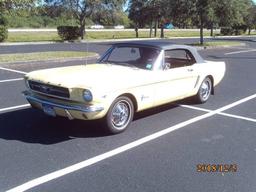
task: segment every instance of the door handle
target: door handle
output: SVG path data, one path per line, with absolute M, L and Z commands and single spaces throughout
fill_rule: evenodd
M 192 69 L 187 69 L 188 72 L 192 72 L 194 70 Z

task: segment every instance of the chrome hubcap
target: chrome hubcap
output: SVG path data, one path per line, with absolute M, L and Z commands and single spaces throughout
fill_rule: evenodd
M 203 100 L 207 100 L 210 94 L 211 90 L 211 86 L 210 82 L 206 80 L 207 81 L 204 81 L 200 89 L 200 93 L 201 97 Z
M 126 126 L 126 125 L 129 121 L 130 115 L 130 110 L 131 108 L 129 103 L 125 101 L 119 101 L 118 104 L 117 102 L 113 108 L 111 115 L 111 119 L 112 123 L 116 128 L 121 129 Z

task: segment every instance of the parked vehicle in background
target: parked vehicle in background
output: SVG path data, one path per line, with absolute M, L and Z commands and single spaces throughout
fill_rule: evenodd
M 175 28 L 173 24 L 171 23 L 165 23 L 164 25 L 164 29 L 174 29 Z
M 97 25 L 93 25 L 89 28 L 94 29 L 104 29 L 104 26 L 103 25 L 95 24 Z
M 118 25 L 113 27 L 115 28 L 113 29 L 124 29 L 124 26 L 122 25 Z

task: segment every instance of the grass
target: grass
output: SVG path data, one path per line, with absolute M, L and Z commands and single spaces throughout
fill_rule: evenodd
M 58 35 L 57 32 L 9 32 L 9 36 L 8 37 L 7 42 L 29 42 L 48 41 L 61 41 L 61 40 Z M 112 39 L 126 39 L 135 38 L 135 31 L 109 31 L 111 32 L 105 31 L 99 31 L 95 32 L 89 31 L 87 33 L 87 38 L 90 40 Z M 165 38 L 178 37 L 199 37 L 199 31 L 189 31 L 165 30 Z M 149 38 L 149 31 L 140 31 L 139 29 L 139 37 L 142 38 Z M 204 30 L 204 36 L 210 36 L 210 31 L 208 30 Z M 256 31 L 252 31 L 252 35 L 256 35 Z M 158 38 L 160 35 L 160 31 L 158 31 L 157 36 Z
M 29 42 L 48 41 L 61 41 L 61 40 L 58 35 L 57 32 L 10 32 L 8 36 L 7 42 Z M 135 31 L 113 31 L 109 32 L 105 31 L 101 31 L 93 32 L 89 31 L 88 33 L 87 31 L 87 38 L 90 40 L 111 39 L 126 39 L 135 38 Z M 199 32 L 193 31 L 165 31 L 165 36 L 166 38 L 175 37 L 197 37 L 199 36 Z M 139 31 L 139 37 L 142 38 L 149 38 L 149 31 Z M 208 36 L 210 35 L 208 31 L 205 31 L 203 35 Z M 160 32 L 158 31 L 157 37 L 161 36 L 160 35 Z
M 88 32 L 87 35 L 88 39 L 124 39 L 135 38 L 135 31 L 122 31 L 104 32 L 100 31 L 98 32 Z M 165 33 L 164 33 L 166 38 L 175 37 L 195 37 L 199 36 L 199 33 L 195 31 L 165 31 Z M 149 38 L 149 31 L 139 31 L 139 37 L 142 38 Z M 209 32 L 205 32 L 204 35 L 207 36 L 211 34 Z M 158 38 L 160 36 L 160 32 L 158 32 L 157 35 Z
M 61 41 L 61 40 L 58 35 L 57 32 L 10 32 L 8 37 L 7 42 L 29 42 L 48 41 Z M 100 31 L 94 32 L 90 31 L 88 32 L 87 33 L 87 38 L 90 40 L 113 39 L 126 39 L 135 38 L 135 31 Z M 183 31 L 165 30 L 165 38 L 178 37 L 199 37 L 199 32 L 197 31 Z M 149 38 L 149 31 L 139 31 L 139 37 L 142 38 Z M 210 31 L 204 31 L 204 36 L 210 36 Z M 256 31 L 252 31 L 252 35 L 256 35 Z M 160 35 L 160 31 L 158 31 L 157 36 L 158 38 Z
M 25 53 L 19 54 L 21 53 L 9 54 L 0 54 L 0 63 L 20 62 L 25 61 L 30 61 L 47 60 L 56 59 L 75 58 L 83 58 L 87 56 L 92 56 L 96 54 L 97 53 L 90 52 L 86 53 L 86 52 L 65 51 L 57 51 L 53 52 L 41 52 L 29 53 Z
M 237 46 L 241 45 L 241 42 L 235 41 L 213 41 L 211 42 L 206 42 L 202 45 L 199 43 L 191 44 L 189 45 L 198 46 Z
M 196 31 L 168 31 L 165 33 L 165 37 L 168 37 L 166 38 L 171 37 L 199 37 L 200 33 L 199 35 L 199 30 L 198 32 Z M 204 31 L 204 36 L 210 36 L 210 31 Z
M 61 40 L 58 35 L 57 32 L 9 32 L 7 42 L 30 42 L 47 41 L 59 41 Z

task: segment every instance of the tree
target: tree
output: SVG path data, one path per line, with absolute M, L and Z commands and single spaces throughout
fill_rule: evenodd
M 157 34 L 157 29 L 160 25 L 161 29 L 161 36 L 163 39 L 164 35 L 164 24 L 166 20 L 166 19 L 169 15 L 169 12 L 171 12 L 170 1 L 166 0 L 130 0 L 129 3 L 128 10 L 129 14 L 128 16 L 134 23 L 134 25 L 136 33 L 136 37 L 138 37 L 138 28 L 149 24 L 150 26 L 150 37 L 152 36 L 152 32 L 153 24 L 154 22 L 155 34 L 155 38 Z
M 207 21 L 207 12 L 209 5 L 210 0 L 196 0 L 195 3 L 195 12 L 198 16 L 199 25 L 200 31 L 200 44 L 203 45 L 204 41 L 203 34 L 203 30 L 205 25 Z
M 174 25 L 183 28 L 189 25 L 197 25 L 200 29 L 200 43 L 203 44 L 203 29 L 207 22 L 207 16 L 209 4 L 210 0 L 171 0 L 167 2 L 167 6 L 163 2 L 162 7 L 167 7 L 169 9 L 165 8 L 165 12 L 168 12 L 169 17 L 173 19 L 174 23 Z
M 190 18 L 193 18 L 194 23 L 200 28 L 200 44 L 203 44 L 204 40 L 203 35 L 203 31 L 204 27 L 209 27 L 209 25 L 212 30 L 214 24 L 218 24 L 220 26 L 225 26 L 236 27 L 238 28 L 245 23 L 244 19 L 248 10 L 251 0 L 191 0 Z
M 0 42 L 5 41 L 3 40 L 7 39 L 8 35 L 8 29 L 7 27 L 8 23 L 6 18 L 4 14 L 5 10 L 4 11 L 4 6 L 3 2 L 0 2 Z
M 123 22 L 122 20 L 124 17 L 124 16 L 128 17 L 123 13 L 123 8 L 121 5 L 125 2 L 123 1 L 110 1 L 106 4 L 104 3 L 100 3 L 96 4 L 96 6 L 91 16 L 93 22 L 96 23 L 97 23 L 110 26 L 111 25 L 117 25 Z
M 231 26 L 229 27 L 241 25 L 245 24 L 245 18 L 248 13 L 248 10 L 251 4 L 251 0 L 217 0 L 216 13 L 216 14 L 219 19 L 219 25 L 222 26 Z
M 15 10 L 25 8 L 34 7 L 36 2 L 38 1 L 36 0 L 1 0 L 1 9 L 5 9 L 3 10 L 10 12 L 12 10 L 17 9 Z
M 79 21 L 81 39 L 84 39 L 85 29 L 85 19 L 91 15 L 96 4 L 97 2 L 98 4 L 99 0 L 95 1 L 91 0 L 46 0 L 47 3 L 62 6 L 69 10 L 72 13 L 73 17 Z
M 245 18 L 245 23 L 248 29 L 248 33 L 250 36 L 251 32 L 251 29 L 256 28 L 256 5 L 254 4 L 253 3 L 249 9 L 248 8 L 248 13 L 246 17 Z
M 150 3 L 149 8 L 150 6 L 153 11 L 154 9 L 153 13 L 154 12 L 151 17 L 155 20 L 155 36 L 156 38 L 156 34 L 158 26 L 159 25 L 160 25 L 161 31 L 160 37 L 163 38 L 164 38 L 164 25 L 167 20 L 167 17 L 169 17 L 171 12 L 172 12 L 172 2 L 174 1 L 166 0 L 152 0 L 148 3 Z
M 139 36 L 138 31 L 139 27 L 141 27 L 145 26 L 144 17 L 143 18 L 143 13 L 146 7 L 146 0 L 130 0 L 129 3 L 128 8 L 129 16 L 128 14 L 129 19 L 130 19 L 134 22 L 134 26 L 136 34 L 136 38 L 140 37 Z
M 118 7 L 118 8 L 122 6 L 124 2 L 124 0 L 45 0 L 46 3 L 50 4 L 61 5 L 67 9 L 68 10 L 70 10 L 74 18 L 79 22 L 81 39 L 84 39 L 85 32 L 86 18 L 88 18 L 99 8 L 103 8 L 110 12 L 115 10 L 113 9 Z
M 146 16 L 147 15 L 146 19 L 147 18 L 149 19 L 150 27 L 150 37 L 152 36 L 153 22 L 154 24 L 154 37 L 158 36 L 157 35 L 157 31 L 160 19 L 161 19 L 161 10 L 162 0 L 149 0 L 146 5 L 145 12 Z M 163 33 L 160 34 L 163 35 Z
M 217 26 L 221 18 L 218 18 L 216 14 L 216 10 L 217 2 L 216 0 L 211 0 L 213 1 L 210 1 L 208 6 L 207 13 L 206 26 L 209 30 L 210 27 L 211 31 L 211 36 L 213 36 L 213 30 L 215 26 L 216 28 L 216 24 Z
M 175 0 L 168 2 L 172 5 L 169 6 L 173 8 L 172 9 L 169 13 L 171 19 L 172 19 L 174 26 L 176 26 L 179 28 L 184 28 L 191 27 L 192 25 L 192 20 L 194 20 L 195 14 L 194 15 L 195 10 L 194 6 L 194 2 L 190 0 L 178 0 L 174 1 Z

